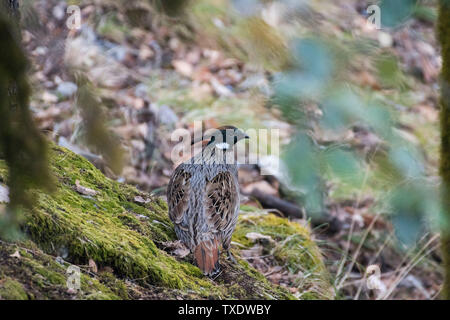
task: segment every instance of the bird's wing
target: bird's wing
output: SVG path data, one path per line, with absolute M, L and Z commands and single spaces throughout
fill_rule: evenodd
M 190 184 L 191 173 L 185 171 L 183 167 L 179 166 L 175 171 L 170 180 L 168 187 L 167 193 L 167 197 L 169 209 L 169 217 L 174 223 L 179 224 L 182 222 L 184 214 L 187 210 L 189 198 Z
M 206 220 L 212 229 L 220 232 L 225 231 L 233 223 L 237 201 L 238 201 L 238 193 L 235 179 L 230 172 L 221 172 L 212 179 L 206 182 L 206 193 L 205 210 Z

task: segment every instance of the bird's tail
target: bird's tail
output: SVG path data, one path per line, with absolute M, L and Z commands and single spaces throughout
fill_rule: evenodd
M 202 270 L 205 275 L 212 276 L 216 275 L 220 270 L 220 266 L 218 261 L 219 259 L 219 244 L 216 238 L 215 239 L 207 240 L 201 242 L 195 247 L 194 254 L 194 259 L 198 267 Z

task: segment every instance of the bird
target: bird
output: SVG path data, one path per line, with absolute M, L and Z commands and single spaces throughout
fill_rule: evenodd
M 240 202 L 237 164 L 234 161 L 234 145 L 240 140 L 250 138 L 247 134 L 235 127 L 229 125 L 216 128 L 213 133 L 201 138 L 203 142 L 202 151 L 188 160 L 180 164 L 174 171 L 169 182 L 167 190 L 167 196 L 169 211 L 169 216 L 174 225 L 176 235 L 193 254 L 195 264 L 202 270 L 203 274 L 212 277 L 220 273 L 219 257 L 221 248 L 228 253 L 228 259 L 235 263 L 236 261 L 230 250 L 231 237 L 237 222 Z M 193 139 L 191 145 L 200 142 Z

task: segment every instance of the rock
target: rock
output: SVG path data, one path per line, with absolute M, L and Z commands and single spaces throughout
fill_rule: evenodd
M 55 261 L 62 266 L 64 266 L 65 261 L 64 260 L 62 257 L 58 256 L 55 258 Z
M 9 188 L 0 184 L 0 203 L 9 203 Z
M 59 84 L 56 90 L 57 92 L 58 93 L 64 97 L 70 97 L 75 94 L 78 89 L 77 85 L 75 83 L 69 82 L 63 82 Z
M 92 197 L 96 195 L 97 195 L 98 192 L 92 189 L 85 187 L 80 184 L 79 180 L 76 180 L 75 183 L 75 188 L 77 192 L 83 195 L 89 196 Z
M 388 33 L 380 31 L 378 33 L 378 39 L 380 46 L 385 48 L 392 47 L 394 41 L 393 40 L 392 36 Z
M 165 125 L 173 126 L 174 125 L 178 122 L 178 117 L 174 111 L 168 106 L 167 105 L 163 105 L 159 107 L 158 112 L 158 118 L 159 122 Z
M 65 17 L 66 13 L 65 11 L 66 7 L 66 3 L 63 1 L 61 1 L 58 5 L 54 6 L 52 12 L 53 16 L 58 20 L 62 20 Z
M 147 101 L 149 100 L 148 95 L 148 86 L 142 82 L 135 87 L 135 96 L 143 99 Z

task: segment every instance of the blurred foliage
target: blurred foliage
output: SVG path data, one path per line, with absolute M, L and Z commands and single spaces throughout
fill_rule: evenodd
M 396 1 L 388 0 L 383 0 L 379 3 L 381 11 L 381 22 L 383 27 L 399 27 L 409 19 L 415 13 L 417 6 L 417 0 L 400 0 Z
M 27 81 L 27 73 L 28 63 L 20 45 L 17 35 L 13 28 L 17 24 L 1 13 L 0 18 L 0 46 L 4 49 L 0 50 L 0 156 L 6 161 L 8 168 L 8 178 L 6 182 L 9 187 L 9 204 L 5 211 L 0 213 L 0 238 L 13 239 L 19 237 L 18 223 L 20 219 L 20 208 L 24 206 L 29 208 L 34 204 L 33 196 L 29 193 L 31 188 L 43 188 L 51 189 L 52 180 L 47 167 L 47 149 L 45 141 L 33 122 L 29 107 L 30 86 Z
M 441 210 L 437 185 L 429 181 L 425 167 L 425 161 L 418 147 L 399 134 L 395 127 L 395 113 L 380 98 L 363 96 L 361 90 L 346 77 L 362 47 L 357 39 L 349 38 L 344 45 L 336 42 L 331 31 L 321 29 L 312 34 L 300 31 L 289 33 L 265 46 L 271 52 L 271 45 L 280 47 L 279 43 L 286 43 L 288 63 L 283 63 L 281 68 L 265 68 L 275 72 L 272 81 L 274 92 L 272 103 L 278 106 L 286 119 L 297 126 L 298 131 L 283 156 L 292 182 L 299 190 L 299 197 L 310 215 L 322 214 L 326 202 L 325 181 L 330 180 L 353 186 L 358 191 L 370 184 L 389 192 L 384 208 L 392 215 L 398 238 L 404 244 L 413 245 L 423 230 L 430 228 L 428 222 L 433 221 L 438 225 Z M 400 68 L 396 57 L 381 48 L 371 46 L 364 49 L 365 59 L 371 63 L 370 72 L 374 73 L 382 87 L 403 90 L 409 85 Z M 337 136 L 356 127 L 375 134 L 383 143 L 369 155 L 342 143 L 324 144 L 320 142 L 320 132 Z M 405 23 L 418 9 L 415 0 L 384 1 L 380 3 L 383 27 L 398 27 Z M 225 25 L 230 19 L 237 19 L 229 25 L 242 25 L 258 18 L 265 5 L 264 1 L 235 0 L 231 3 L 241 14 L 237 17 L 231 13 L 227 15 L 217 9 Z M 296 2 L 280 1 L 292 12 L 302 10 Z M 267 55 L 263 47 L 253 48 L 253 55 Z M 365 180 L 367 170 L 375 171 Z M 308 6 L 309 1 L 303 1 L 304 8 Z
M 242 61 L 249 62 L 254 65 L 261 67 L 269 71 L 279 71 L 287 68 L 292 63 L 289 49 L 282 34 L 276 29 L 272 27 L 265 21 L 255 14 L 260 13 L 252 7 L 255 1 L 244 1 L 243 5 L 237 8 L 232 5 L 239 5 L 240 1 L 216 0 L 195 0 L 186 12 L 189 23 L 195 31 L 195 35 L 200 43 L 204 43 L 209 46 L 219 48 L 230 55 Z
M 119 174 L 123 168 L 124 160 L 123 151 L 119 139 L 112 134 L 107 127 L 107 116 L 103 109 L 100 98 L 93 85 L 84 74 L 80 72 L 75 75 L 78 88 L 76 96 L 76 104 L 81 116 L 82 120 L 76 131 L 76 139 L 82 141 L 95 152 L 101 154 L 105 159 L 108 165 L 115 174 Z
M 397 58 L 392 55 L 384 54 L 375 60 L 375 67 L 379 81 L 383 87 L 398 88 L 396 89 L 401 90 L 408 86 L 406 79 L 402 72 L 398 63 Z
M 154 7 L 155 7 L 162 12 L 168 15 L 173 17 L 178 16 L 182 13 L 184 8 L 188 5 L 190 1 L 188 0 L 152 0 L 152 3 Z

